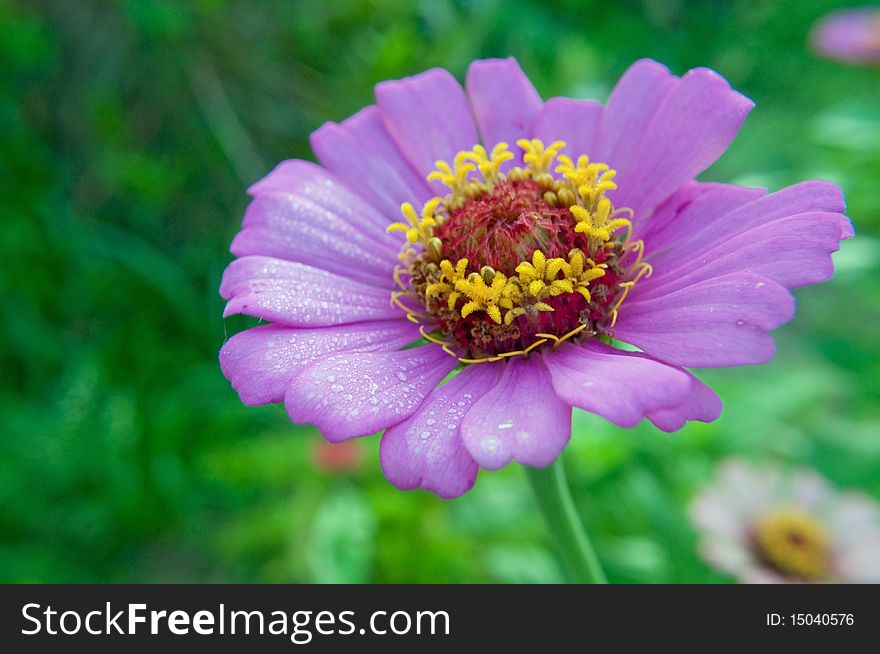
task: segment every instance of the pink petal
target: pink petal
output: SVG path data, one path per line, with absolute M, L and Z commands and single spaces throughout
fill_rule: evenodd
M 500 142 L 507 142 L 516 156 L 502 167 L 503 171 L 515 165 L 522 165 L 521 151 L 516 144 L 516 140 L 531 137 L 533 123 L 540 111 L 543 103 L 539 95 L 514 58 L 477 60 L 470 65 L 466 79 L 466 88 L 479 128 L 483 144 L 490 149 Z
M 476 400 L 493 387 L 500 375 L 502 366 L 488 363 L 469 366 L 444 385 L 434 391 L 411 417 L 386 431 L 381 442 L 381 464 L 386 477 L 399 488 L 408 490 L 419 487 L 435 493 L 444 498 L 457 497 L 472 488 L 479 468 L 462 442 L 460 431 L 462 419 Z
M 646 128 L 632 159 L 620 172 L 616 180 L 619 186 L 614 197 L 617 206 L 631 207 L 637 217 L 647 215 L 683 183 L 693 178 L 714 162 L 726 149 L 740 128 L 747 114 L 754 105 L 750 100 L 730 89 L 729 84 L 718 74 L 708 69 L 693 69 L 683 76 L 678 84 L 664 97 Z
M 534 137 L 548 143 L 562 139 L 567 145 L 563 151 L 576 160 L 579 155 L 585 154 L 591 157 L 603 109 L 601 104 L 592 100 L 580 100 L 559 97 L 549 99 L 543 106 L 535 121 L 532 132 Z
M 306 265 L 267 257 L 249 256 L 233 260 L 225 270 L 220 290 L 221 295 L 228 300 L 223 316 L 240 313 L 291 326 L 326 326 L 368 320 L 396 319 L 401 317 L 400 310 L 391 306 L 389 290 L 365 284 Z
M 676 249 L 681 252 L 684 248 L 675 248 L 691 235 L 702 230 L 732 211 L 761 197 L 767 192 L 763 189 L 716 183 L 703 183 L 691 181 L 680 186 L 678 190 L 657 207 L 651 216 L 642 220 L 636 219 L 634 226 L 634 237 L 645 240 L 648 255 L 655 261 Z
M 748 545 L 751 525 L 741 519 L 740 515 L 736 512 L 724 496 L 714 491 L 710 490 L 701 493 L 690 505 L 688 511 L 691 521 L 705 536 L 719 536 L 731 541 L 738 541 L 744 545 Z
M 794 312 L 794 300 L 785 288 L 768 278 L 745 273 L 736 273 L 701 282 L 669 294 L 642 301 L 623 302 L 614 331 L 616 338 L 636 346 L 653 356 L 668 363 L 689 367 L 717 367 L 765 363 L 776 353 L 773 339 L 767 332 L 790 320 Z
M 832 565 L 836 574 L 844 581 L 860 583 L 880 583 L 880 509 L 876 501 L 866 495 L 859 493 L 844 493 L 827 510 L 826 519 L 829 523 L 829 530 L 834 541 L 834 557 Z
M 388 218 L 367 203 L 364 198 L 350 190 L 345 183 L 325 169 L 313 163 L 300 160 L 287 160 L 279 164 L 264 178 L 251 186 L 248 191 L 253 197 L 273 193 L 287 194 L 308 200 L 322 208 L 341 217 L 354 228 L 379 238 L 385 238 L 385 231 L 389 223 Z
M 222 371 L 240 396 L 243 403 L 250 406 L 281 402 L 290 380 L 314 361 L 328 355 L 343 351 L 397 350 L 419 339 L 418 327 L 406 320 L 391 321 L 366 322 L 314 329 L 298 329 L 275 324 L 263 325 L 240 332 L 224 343 L 219 356 Z
M 378 108 L 370 105 L 340 124 L 328 122 L 311 135 L 312 149 L 323 165 L 338 176 L 386 216 L 390 222 L 399 220 L 401 204 L 407 201 L 419 206 L 432 197 L 423 176 L 416 173 L 400 152 L 385 128 Z
M 436 160 L 445 160 L 451 163 L 457 151 L 471 149 L 478 141 L 477 132 L 464 91 L 459 83 L 445 70 L 437 68 L 401 80 L 382 82 L 376 86 L 375 91 L 378 106 L 386 129 L 418 175 L 426 175 L 435 167 Z M 443 195 L 449 190 L 437 181 L 431 183 L 431 187 L 436 194 Z
M 679 430 L 689 421 L 712 422 L 720 416 L 722 409 L 722 402 L 716 393 L 709 387 L 691 374 L 687 373 L 691 376 L 691 385 L 689 393 L 682 402 L 673 407 L 659 410 L 647 414 L 647 418 L 660 429 L 666 432 L 671 432 Z
M 679 405 L 688 394 L 691 384 L 690 377 L 685 373 L 641 354 L 621 351 L 597 342 L 590 341 L 583 345 L 564 344 L 544 357 L 556 394 L 565 402 L 601 416 L 622 427 L 633 427 L 648 413 Z
M 554 461 L 568 442 L 571 434 L 571 406 L 559 399 L 554 391 L 549 374 L 540 356 L 532 356 L 527 359 L 516 357 L 503 364 L 503 374 L 499 383 L 484 394 L 467 413 L 461 427 L 463 441 L 471 455 L 482 467 L 494 470 L 502 468 L 512 460 L 522 464 L 538 467 L 545 467 Z
M 831 183 L 820 181 L 812 181 L 793 185 L 741 205 L 720 215 L 713 211 L 709 220 L 704 220 L 701 227 L 698 223 L 700 214 L 695 210 L 688 220 L 677 225 L 677 220 L 669 228 L 677 232 L 677 240 L 672 233 L 667 242 L 659 243 L 652 237 L 645 238 L 646 252 L 655 253 L 660 248 L 673 245 L 676 253 L 694 253 L 712 247 L 716 244 L 747 230 L 784 217 L 813 212 L 842 213 L 845 209 L 842 193 L 838 187 Z M 839 220 L 843 239 L 847 219 L 840 215 Z M 707 196 L 705 206 L 709 204 L 711 198 Z M 673 248 L 669 247 L 669 257 L 673 252 Z
M 430 345 L 394 352 L 362 352 L 338 354 L 320 360 L 310 366 L 292 380 L 285 395 L 284 402 L 292 422 L 314 424 L 328 440 L 336 442 L 359 436 L 371 434 L 396 424 L 411 415 L 440 381 L 459 363 L 437 346 Z
M 371 235 L 354 227 L 344 218 L 301 196 L 283 193 L 260 193 L 247 208 L 242 229 L 233 240 L 231 251 L 237 256 L 261 255 L 302 263 L 375 285 L 388 286 L 392 276 L 401 239 L 379 234 L 373 229 Z
M 643 59 L 634 63 L 622 76 L 613 90 L 605 106 L 597 133 L 595 151 L 589 154 L 591 160 L 606 163 L 621 173 L 628 166 L 640 144 L 646 129 L 664 98 L 679 82 L 678 78 L 670 74 L 666 67 L 651 59 Z
M 823 281 L 833 274 L 831 254 L 839 248 L 840 236 L 838 214 L 813 212 L 778 219 L 758 226 L 718 243 L 714 247 L 687 256 L 684 252 L 676 252 L 677 258 L 671 255 L 663 260 L 663 265 L 655 266 L 653 275 L 645 281 L 643 289 L 638 284 L 632 296 L 633 301 L 661 296 L 709 279 L 731 273 L 744 272 L 765 276 L 790 289 Z

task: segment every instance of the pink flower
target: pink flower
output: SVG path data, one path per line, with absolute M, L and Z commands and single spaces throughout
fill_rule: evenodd
M 880 9 L 849 9 L 833 12 L 818 22 L 813 31 L 811 39 L 814 48 L 821 54 L 829 58 L 849 63 L 867 64 L 880 62 Z
M 745 583 L 841 582 L 880 583 L 880 511 L 876 502 L 862 494 L 837 492 L 831 488 L 823 477 L 810 470 L 798 470 L 789 474 L 774 466 L 754 467 L 740 460 L 729 460 L 720 465 L 717 482 L 700 493 L 691 506 L 691 519 L 701 533 L 701 553 L 709 564 L 738 578 Z
M 722 411 L 719 397 L 685 368 L 760 364 L 772 359 L 775 346 L 768 332 L 788 321 L 795 311 L 790 289 L 824 280 L 832 274 L 831 254 L 852 232 L 839 188 L 826 182 L 805 182 L 768 195 L 763 189 L 693 181 L 726 150 L 753 104 L 713 71 L 697 68 L 679 79 L 653 60 L 637 61 L 621 79 L 606 103 L 557 97 L 543 102 L 514 59 L 474 61 L 464 88 L 444 69 L 376 85 L 376 102 L 340 124 L 327 123 L 311 136 L 319 164 L 287 160 L 249 190 L 253 198 L 231 250 L 238 257 L 225 271 L 220 293 L 229 300 L 224 315 L 242 313 L 271 322 L 233 336 L 220 351 L 221 366 L 246 405 L 283 402 L 293 422 L 314 424 L 333 442 L 383 431 L 381 459 L 386 476 L 401 489 L 421 488 L 455 498 L 473 486 L 479 468 L 499 469 L 511 461 L 540 468 L 553 462 L 570 438 L 572 405 L 627 428 L 647 418 L 665 432 L 677 430 L 688 420 L 713 421 Z M 642 351 L 625 351 L 612 345 L 611 336 Z

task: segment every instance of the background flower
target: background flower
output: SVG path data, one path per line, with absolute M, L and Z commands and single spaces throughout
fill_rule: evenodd
M 844 66 L 816 57 L 805 46 L 811 24 L 846 1 L 573 3 L 556 0 L 466 3 L 381 0 L 375 3 L 249 2 L 1 2 L 0 157 L 4 234 L 0 244 L 4 320 L 0 320 L 0 578 L 10 581 L 553 581 L 562 578 L 519 466 L 509 466 L 452 504 L 425 493 L 401 493 L 384 479 L 378 461 L 378 439 L 362 439 L 365 460 L 356 473 L 325 475 L 312 464 L 312 446 L 322 437 L 311 427 L 294 428 L 278 407 L 246 408 L 216 368 L 216 354 L 225 339 L 257 323 L 239 315 L 220 321 L 223 303 L 215 291 L 248 200 L 240 191 L 285 157 L 310 158 L 309 134 L 329 118 L 339 122 L 372 101 L 374 84 L 440 65 L 462 80 L 471 59 L 514 55 L 542 95 L 605 98 L 631 62 L 649 56 L 680 72 L 702 64 L 719 71 L 757 104 L 731 148 L 703 178 L 771 189 L 818 177 L 842 186 L 860 234 L 835 254 L 835 277 L 805 292 L 796 291 L 798 321 L 776 332 L 777 358 L 768 365 L 697 373 L 725 399 L 724 420 L 689 425 L 669 439 L 647 423 L 627 432 L 580 411 L 574 414 L 569 475 L 578 504 L 611 580 L 634 582 L 731 581 L 700 561 L 684 507 L 718 460 L 733 454 L 793 461 L 816 469 L 838 486 L 880 497 L 880 362 L 876 315 L 880 315 L 880 184 L 880 94 L 873 69 Z
M 850 63 L 867 64 L 880 62 L 880 8 L 849 9 L 835 12 L 823 18 L 814 28 L 811 39 L 814 47 L 818 52 L 830 58 Z
M 701 536 L 700 551 L 707 562 L 746 583 L 770 583 L 837 582 L 880 583 L 880 506 L 864 494 L 835 491 L 822 476 L 810 470 L 787 471 L 775 466 L 753 466 L 741 460 L 730 459 L 720 465 L 715 483 L 702 489 L 691 505 L 691 517 Z

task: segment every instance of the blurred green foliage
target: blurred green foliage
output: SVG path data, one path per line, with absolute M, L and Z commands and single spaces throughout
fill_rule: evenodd
M 563 575 L 519 468 L 481 475 L 475 490 L 454 503 L 395 490 L 380 476 L 377 439 L 363 439 L 364 462 L 351 471 L 326 472 L 313 463 L 320 436 L 310 428 L 292 427 L 279 407 L 244 408 L 220 373 L 215 356 L 225 336 L 249 325 L 243 318 L 223 321 L 216 289 L 247 200 L 244 189 L 282 158 L 309 157 L 308 134 L 326 120 L 340 120 L 371 101 L 372 84 L 439 64 L 461 77 L 474 57 L 515 55 L 543 94 L 604 98 L 618 76 L 637 57 L 652 56 L 680 73 L 693 66 L 712 66 L 758 103 L 735 145 L 704 177 L 774 187 L 813 177 L 832 179 L 845 189 L 859 236 L 838 254 L 839 273 L 830 283 L 798 292 L 799 317 L 779 332 L 779 357 L 769 366 L 706 373 L 726 402 L 722 420 L 667 436 L 647 425 L 626 432 L 578 411 L 567 463 L 578 504 L 614 582 L 724 581 L 697 559 L 684 507 L 719 459 L 734 454 L 814 466 L 838 484 L 880 495 L 880 240 L 880 70 L 823 62 L 807 49 L 810 24 L 841 2 L 674 2 L 581 2 L 577 0 L 286 2 L 136 0 L 83 2 L 0 2 L 0 295 L 0 580 L 16 582 L 309 581 L 394 582 L 559 581 Z

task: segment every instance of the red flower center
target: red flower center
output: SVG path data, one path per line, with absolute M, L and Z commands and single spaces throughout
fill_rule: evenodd
M 422 325 L 422 333 L 467 363 L 525 354 L 535 347 L 556 345 L 569 338 L 587 338 L 600 334 L 609 335 L 619 306 L 632 283 L 651 268 L 640 261 L 641 248 L 628 241 L 630 222 L 619 216 L 603 193 L 617 187 L 611 180 L 615 173 L 603 164 L 592 164 L 583 156 L 577 162 L 560 155 L 556 178 L 548 172 L 562 142 L 546 147 L 538 140 L 518 142 L 524 148 L 526 166 L 500 172 L 501 163 L 513 157 L 501 143 L 489 154 L 480 146 L 456 156 L 454 168 L 442 161 L 428 179 L 439 179 L 450 187 L 449 195 L 426 202 L 420 217 L 408 203 L 402 209 L 409 224 L 397 223 L 390 228 L 408 233 L 397 276 L 401 289 L 393 299 Z M 635 257 L 626 257 L 630 249 L 637 250 Z M 483 180 L 471 175 L 478 168 Z

